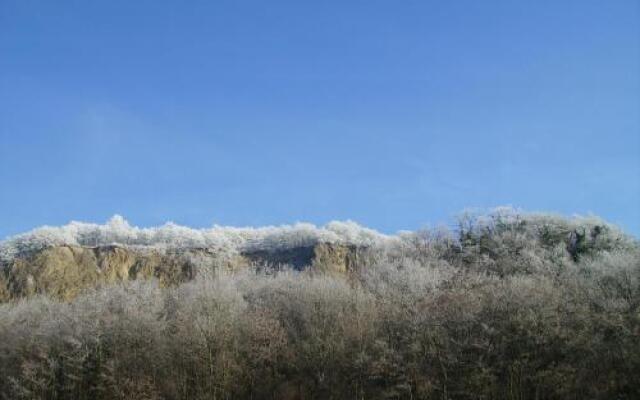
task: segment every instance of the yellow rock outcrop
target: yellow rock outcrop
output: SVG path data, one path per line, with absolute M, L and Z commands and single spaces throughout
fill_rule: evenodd
M 297 269 L 310 267 L 321 272 L 336 273 L 347 273 L 356 262 L 357 252 L 354 246 L 320 243 L 313 246 L 301 247 L 271 251 L 256 251 L 243 254 L 228 254 L 212 249 L 191 248 L 176 250 L 162 250 L 151 248 L 129 248 L 115 245 L 95 247 L 72 246 L 68 245 L 49 247 L 26 256 L 19 257 L 0 269 L 0 302 L 41 294 L 46 294 L 62 300 L 71 300 L 86 289 L 135 279 L 157 279 L 161 286 L 175 285 L 192 279 L 199 274 L 206 274 L 220 269 L 235 270 L 258 264 L 263 265 L 287 265 Z

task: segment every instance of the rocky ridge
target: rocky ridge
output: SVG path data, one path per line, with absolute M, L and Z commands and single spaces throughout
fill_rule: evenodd
M 190 280 L 201 274 L 210 274 L 221 270 L 234 271 L 253 266 L 279 268 L 284 266 L 299 270 L 309 267 L 325 272 L 346 273 L 354 263 L 357 256 L 357 247 L 353 245 L 318 243 L 314 245 L 270 250 L 258 250 L 242 252 L 236 254 L 210 248 L 163 249 L 154 248 L 128 247 L 120 245 L 108 245 L 92 247 L 73 245 L 60 245 L 49 247 L 15 258 L 0 269 L 0 301 L 4 302 L 40 294 L 45 294 L 64 300 L 71 300 L 88 288 L 138 279 L 157 279 L 161 286 L 176 285 Z

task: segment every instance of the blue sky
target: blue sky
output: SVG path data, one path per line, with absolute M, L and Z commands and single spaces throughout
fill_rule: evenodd
M 140 227 L 171 221 L 192 226 L 278 224 L 305 221 L 321 224 L 334 219 L 351 219 L 387 233 L 446 222 L 465 207 L 488 207 L 508 204 L 528 210 L 600 215 L 638 236 L 640 229 L 640 4 L 637 0 L 519 1 L 66 1 L 0 0 L 0 238 L 45 224 L 55 225 L 77 220 L 101 222 L 118 212 Z

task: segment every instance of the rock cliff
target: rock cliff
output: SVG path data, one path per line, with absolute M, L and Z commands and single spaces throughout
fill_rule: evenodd
M 257 250 L 233 253 L 207 248 L 164 249 L 111 245 L 94 247 L 74 245 L 60 245 L 47 247 L 15 258 L 0 268 L 0 301 L 4 302 L 40 294 L 46 294 L 64 300 L 70 300 L 86 289 L 130 280 L 155 278 L 163 286 L 173 285 L 190 280 L 200 274 L 207 274 L 222 270 L 236 270 L 252 266 L 277 267 L 285 265 L 299 270 L 309 267 L 323 272 L 336 273 L 346 273 L 356 263 L 357 247 L 352 245 L 325 243 L 312 245 L 268 250 Z

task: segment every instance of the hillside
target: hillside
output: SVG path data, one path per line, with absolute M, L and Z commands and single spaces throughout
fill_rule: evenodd
M 310 267 L 316 270 L 346 273 L 357 257 L 358 250 L 382 248 L 399 242 L 399 238 L 381 234 L 351 222 L 333 222 L 322 228 L 309 224 L 298 224 L 290 226 L 251 228 L 216 227 L 209 229 L 191 229 L 170 223 L 158 228 L 132 228 L 121 216 L 115 216 L 105 225 L 90 224 L 74 222 L 62 227 L 45 227 L 11 238 L 0 244 L 0 302 L 41 293 L 68 300 L 73 298 L 84 289 L 128 280 L 157 278 L 162 286 L 179 284 L 199 276 L 209 276 L 221 271 L 235 271 L 246 268 L 270 269 L 292 268 L 298 270 Z
M 170 224 L 157 228 L 135 228 L 118 216 L 105 225 L 74 223 L 61 227 L 44 227 L 0 243 L 0 346 L 0 399 L 200 399 L 221 398 L 495 399 L 638 398 L 640 393 L 635 381 L 640 371 L 640 245 L 637 240 L 599 218 L 526 213 L 503 208 L 484 214 L 462 214 L 453 229 L 439 228 L 386 236 L 351 222 L 335 222 L 319 228 L 308 224 L 254 229 L 221 227 L 195 230 Z

